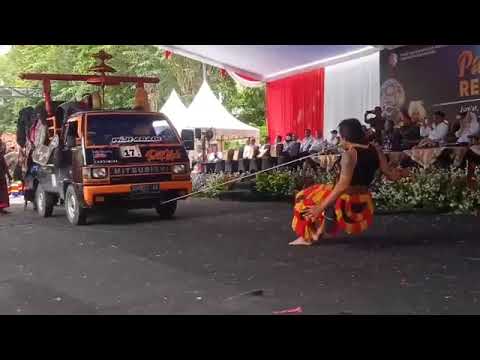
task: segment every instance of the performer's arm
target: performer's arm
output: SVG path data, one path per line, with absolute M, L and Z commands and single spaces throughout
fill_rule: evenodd
M 340 195 L 344 193 L 350 185 L 352 179 L 353 173 L 357 160 L 357 155 L 356 150 L 352 149 L 352 150 L 347 151 L 342 155 L 341 162 L 341 171 L 339 180 L 332 191 L 325 199 L 321 204 L 311 207 L 307 212 L 307 216 L 314 218 L 318 218 L 318 217 L 326 208 L 334 203 Z

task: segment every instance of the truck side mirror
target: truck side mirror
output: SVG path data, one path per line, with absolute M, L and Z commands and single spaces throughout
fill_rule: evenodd
M 186 150 L 194 150 L 194 139 L 195 135 L 193 130 L 188 129 L 184 129 L 181 133 L 181 138 Z

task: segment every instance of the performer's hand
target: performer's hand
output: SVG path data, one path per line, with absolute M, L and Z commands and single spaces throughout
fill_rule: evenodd
M 315 206 L 313 206 L 308 209 L 306 213 L 306 217 L 311 219 L 312 220 L 316 220 L 321 215 L 324 210 L 323 206 L 319 205 Z

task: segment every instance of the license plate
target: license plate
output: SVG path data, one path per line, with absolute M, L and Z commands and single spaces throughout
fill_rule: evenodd
M 121 146 L 120 149 L 120 154 L 122 158 L 141 158 L 142 156 L 140 148 L 138 145 L 133 145 L 135 146 Z
M 142 185 L 132 185 L 131 190 L 134 193 L 152 193 L 159 192 L 160 190 L 160 185 L 158 184 L 144 184 Z

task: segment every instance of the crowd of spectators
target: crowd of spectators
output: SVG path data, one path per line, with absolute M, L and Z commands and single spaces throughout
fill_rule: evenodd
M 364 126 L 364 131 L 366 131 L 371 140 L 383 146 L 386 151 L 400 151 L 415 148 L 435 147 L 449 145 L 469 145 L 477 142 L 480 134 L 480 128 L 476 113 L 468 111 L 458 113 L 455 119 L 448 119 L 446 115 L 443 111 L 435 111 L 429 119 L 427 112 L 420 101 L 413 102 L 408 110 L 403 108 L 395 119 L 388 119 L 383 115 L 381 107 L 377 107 L 372 111 L 365 112 L 365 123 L 370 127 Z
M 373 143 L 380 145 L 386 152 L 393 151 L 401 151 L 416 148 L 423 148 L 450 145 L 466 145 L 479 142 L 480 128 L 475 112 L 460 112 L 455 119 L 448 119 L 443 111 L 435 111 L 430 119 L 421 101 L 413 101 L 409 108 L 400 110 L 394 119 L 385 116 L 380 105 L 365 113 L 363 129 L 368 139 Z M 212 163 L 238 162 L 239 171 L 253 171 L 295 160 L 316 153 L 322 153 L 326 154 L 337 153 L 340 140 L 337 130 L 332 130 L 324 137 L 321 130 L 306 129 L 302 137 L 298 139 L 297 134 L 290 132 L 283 137 L 279 135 L 273 141 L 267 136 L 259 145 L 254 138 L 249 138 L 244 145 L 240 145 L 236 149 L 220 152 L 215 144 L 207 149 L 207 161 L 202 161 L 202 149 L 197 149 L 196 163 L 210 163 L 210 167 L 222 171 L 223 163 L 213 167 Z

